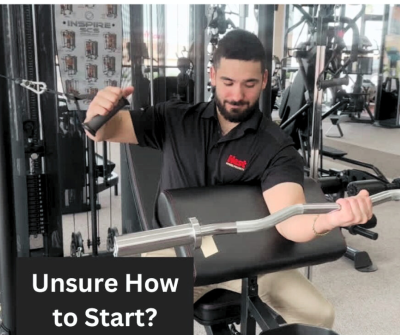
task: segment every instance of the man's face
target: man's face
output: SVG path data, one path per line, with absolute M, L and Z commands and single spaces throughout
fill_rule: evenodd
M 224 118 L 231 122 L 242 122 L 251 116 L 256 109 L 261 92 L 265 87 L 267 83 L 267 71 L 264 73 L 261 72 L 261 62 L 235 60 L 222 58 L 217 69 L 211 67 L 211 83 L 215 88 L 215 100 L 219 111 Z

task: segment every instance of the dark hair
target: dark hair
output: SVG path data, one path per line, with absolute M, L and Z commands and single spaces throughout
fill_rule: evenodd
M 254 34 L 248 31 L 240 29 L 234 29 L 226 34 L 219 42 L 213 57 L 213 64 L 216 69 L 219 67 L 221 58 L 248 61 L 257 61 L 261 62 L 261 70 L 263 74 L 266 68 L 266 57 L 264 48 L 258 37 Z

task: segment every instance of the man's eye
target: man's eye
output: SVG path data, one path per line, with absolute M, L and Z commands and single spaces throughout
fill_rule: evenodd
M 255 84 L 246 84 L 245 86 L 248 88 L 254 88 L 255 86 Z
M 224 82 L 225 86 L 231 86 L 234 84 L 231 82 Z

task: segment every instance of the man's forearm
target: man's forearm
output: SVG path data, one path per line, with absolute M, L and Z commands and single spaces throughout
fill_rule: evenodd
M 124 143 L 137 144 L 137 140 L 132 121 L 129 111 L 122 110 L 109 120 L 104 126 L 105 127 L 104 132 L 103 138 L 102 140 L 110 142 Z
M 276 227 L 279 232 L 283 236 L 287 239 L 296 242 L 308 242 L 319 236 L 316 234 L 322 234 L 330 231 L 333 227 L 328 224 L 327 219 L 327 214 L 316 215 L 314 214 L 308 214 L 306 215 L 299 215 L 292 217 L 277 225 Z

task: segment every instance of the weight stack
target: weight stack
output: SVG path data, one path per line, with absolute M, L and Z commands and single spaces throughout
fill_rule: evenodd
M 46 176 L 43 174 L 37 174 L 33 175 L 27 175 L 28 204 L 28 212 L 29 230 L 29 234 L 34 236 L 47 233 L 48 229 L 48 223 L 47 212 L 46 204 L 48 203 L 46 197 Z

